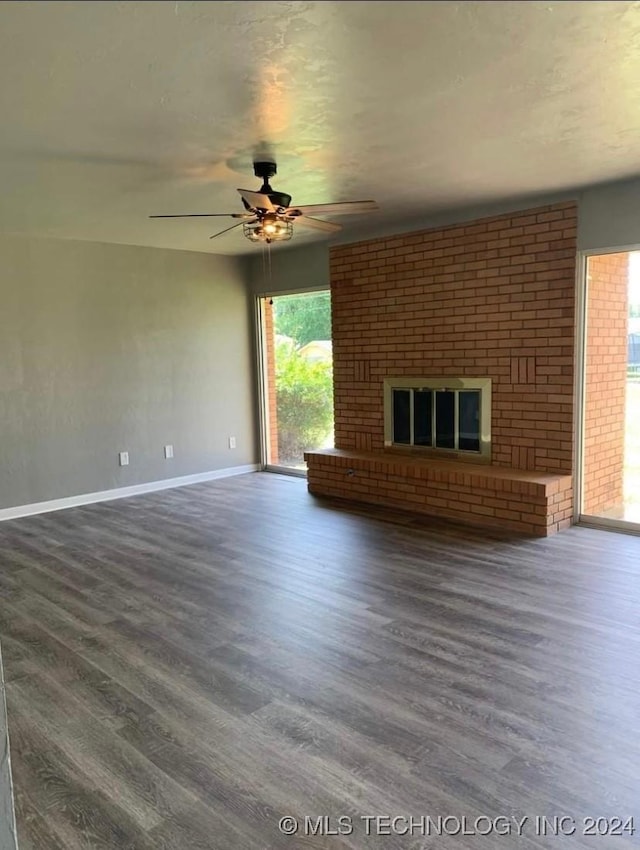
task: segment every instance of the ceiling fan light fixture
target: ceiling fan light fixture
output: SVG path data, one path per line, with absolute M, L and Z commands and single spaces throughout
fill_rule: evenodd
M 253 242 L 262 242 L 269 243 L 277 241 L 287 241 L 291 239 L 293 235 L 293 226 L 292 222 L 272 214 L 267 214 L 256 222 L 245 222 L 243 225 L 243 231 L 246 238 Z

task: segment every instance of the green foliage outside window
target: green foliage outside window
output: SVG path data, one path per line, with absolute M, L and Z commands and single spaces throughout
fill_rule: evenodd
M 329 435 L 333 426 L 332 375 L 332 364 L 326 361 L 312 362 L 300 355 L 297 347 L 292 341 L 281 341 L 276 344 L 276 393 L 278 432 L 278 443 L 280 462 L 284 463 L 302 458 L 303 451 L 320 447 Z
M 301 347 L 313 340 L 331 340 L 331 316 L 330 295 L 329 291 L 316 293 L 280 297 L 274 300 L 274 316 L 276 333 L 291 338 Z

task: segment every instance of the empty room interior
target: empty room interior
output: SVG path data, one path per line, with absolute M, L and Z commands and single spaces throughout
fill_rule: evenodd
M 640 847 L 640 108 L 640 2 L 184 2 L 53 2 L 0 2 L 0 790 L 0 850 L 482 850 Z

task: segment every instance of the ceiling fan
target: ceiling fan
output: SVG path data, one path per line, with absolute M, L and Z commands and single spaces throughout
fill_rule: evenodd
M 286 241 L 292 238 L 294 221 L 305 227 L 333 234 L 341 229 L 341 225 L 311 217 L 317 214 L 360 214 L 380 209 L 375 201 L 369 200 L 298 206 L 291 206 L 291 196 L 285 193 L 276 191 L 270 186 L 269 181 L 277 172 L 276 162 L 254 162 L 254 174 L 263 180 L 263 186 L 257 191 L 238 189 L 245 211 L 236 213 L 153 215 L 149 218 L 231 217 L 242 220 L 232 226 L 212 235 L 210 239 L 220 236 L 242 225 L 244 234 L 250 241 L 269 244 L 276 241 Z

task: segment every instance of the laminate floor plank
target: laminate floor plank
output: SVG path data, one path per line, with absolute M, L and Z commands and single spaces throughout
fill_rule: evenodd
M 0 525 L 0 639 L 3 651 L 20 850 L 435 850 L 571 850 L 640 848 L 640 538 L 575 528 L 547 540 L 533 540 L 380 510 L 313 499 L 300 479 L 268 474 L 250 475 L 7 522 Z M 635 819 L 635 832 L 595 837 L 582 834 L 588 817 Z M 526 819 L 522 834 L 483 834 L 468 827 L 495 817 Z M 573 835 L 542 835 L 535 818 L 573 817 Z M 413 831 L 390 830 L 385 817 L 415 818 Z M 289 814 L 302 825 L 295 836 L 284 835 L 277 824 Z M 429 836 L 414 828 L 426 815 L 433 819 Z M 432 824 L 448 816 L 450 830 L 437 835 Z M 348 820 L 350 832 L 337 830 L 340 816 Z
M 172 814 L 193 804 L 193 796 L 167 774 L 157 770 L 133 748 L 100 723 L 70 691 L 50 677 L 42 675 L 34 675 L 9 683 L 8 690 L 10 704 L 63 753 L 74 771 L 91 778 L 91 782 L 120 811 L 124 812 L 145 831 L 159 824 L 163 818 L 163 812 Z
M 14 690 L 15 684 L 7 688 L 8 704 L 13 706 L 10 730 L 12 747 L 15 756 L 12 760 L 18 824 L 18 839 L 21 846 L 23 832 L 27 841 L 37 842 L 36 846 L 49 849 L 60 846 L 67 850 L 111 850 L 116 847 L 126 850 L 152 850 L 153 843 L 135 821 L 131 820 L 122 808 L 112 804 L 90 776 L 82 773 L 64 751 L 40 727 L 39 723 L 30 716 L 18 694 Z M 34 829 L 26 814 L 31 811 L 40 817 Z

